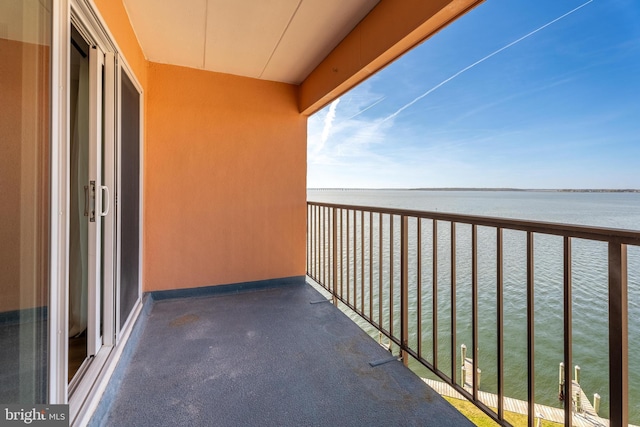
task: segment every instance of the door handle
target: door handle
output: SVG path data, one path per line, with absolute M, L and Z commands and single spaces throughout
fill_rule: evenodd
M 103 207 L 102 205 L 103 210 L 100 212 L 100 216 L 104 217 L 105 216 L 109 213 L 110 207 L 110 194 L 109 190 L 107 186 L 101 185 L 101 191 L 105 193 L 106 193 L 106 203 L 104 197 L 101 197 L 101 201 L 103 202 Z M 104 209 L 105 204 L 106 205 L 106 209 Z
M 95 222 L 95 202 L 96 204 L 95 197 L 96 197 L 95 190 L 95 181 L 91 180 L 89 186 L 84 185 L 85 203 L 84 216 L 89 216 L 89 222 Z M 93 209 L 91 208 L 92 204 L 91 203 L 91 199 L 93 199 Z
M 89 213 L 89 221 L 91 222 L 95 222 L 96 220 L 96 215 L 95 217 L 96 209 L 96 182 L 92 179 L 89 186 L 90 198 L 93 202 L 94 203 L 90 204 L 91 207 Z
M 85 202 L 84 211 L 84 216 L 88 217 L 89 215 L 89 187 L 90 186 L 86 185 L 84 187 L 84 198 Z

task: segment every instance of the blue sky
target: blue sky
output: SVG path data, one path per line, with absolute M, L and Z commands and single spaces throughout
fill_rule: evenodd
M 308 187 L 375 188 L 457 187 L 575 188 L 640 188 L 640 0 L 488 0 L 481 5 L 310 118 L 308 124 Z

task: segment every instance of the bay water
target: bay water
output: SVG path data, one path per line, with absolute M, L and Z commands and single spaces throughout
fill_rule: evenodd
M 308 190 L 309 201 L 499 217 L 633 230 L 640 231 L 640 193 L 626 192 L 382 190 Z M 607 418 L 609 405 L 608 336 L 607 246 L 603 243 L 572 239 L 573 339 L 573 364 L 581 367 L 580 383 L 591 400 L 595 392 L 602 397 L 600 416 Z M 535 234 L 535 373 L 536 403 L 562 408 L 558 398 L 558 368 L 563 359 L 563 264 L 562 237 Z M 505 230 L 504 281 L 504 380 L 506 396 L 527 401 L 526 295 L 526 233 Z M 496 393 L 496 313 L 495 230 L 480 227 L 478 249 L 479 320 L 478 365 L 482 369 L 481 390 Z M 640 426 L 640 248 L 632 246 L 628 247 L 629 352 L 629 388 L 630 422 Z M 471 304 L 470 227 L 459 224 L 456 230 L 456 340 L 458 345 L 464 343 L 471 350 Z M 447 255 L 451 236 L 438 223 L 438 366 L 444 372 L 451 372 L 450 341 L 450 259 Z M 430 236 L 426 232 L 423 244 L 424 269 L 422 281 L 426 284 L 422 296 L 422 344 L 425 357 L 432 361 L 430 271 Z M 410 311 L 410 343 L 417 343 L 416 312 Z M 434 377 L 428 370 L 417 363 L 411 363 L 411 368 L 424 377 Z M 363 322 L 358 322 L 374 336 L 375 332 Z M 459 348 L 456 355 L 456 365 L 460 366 Z M 409 290 L 415 304 L 416 295 Z

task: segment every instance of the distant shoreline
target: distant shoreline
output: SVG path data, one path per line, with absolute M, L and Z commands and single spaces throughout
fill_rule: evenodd
M 318 191 L 456 191 L 509 192 L 560 192 L 583 193 L 640 193 L 640 189 L 532 189 L 510 188 L 474 188 L 452 187 L 446 187 L 428 188 L 423 188 L 307 188 L 307 190 Z

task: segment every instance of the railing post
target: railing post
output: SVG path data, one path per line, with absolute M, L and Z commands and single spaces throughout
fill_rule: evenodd
M 373 320 L 373 213 L 369 212 L 369 266 L 369 317 L 372 322 Z
M 438 309 L 438 244 L 437 240 L 438 232 L 437 220 L 433 219 L 432 224 L 432 299 L 432 339 L 433 365 L 436 370 L 438 369 L 438 315 L 437 317 Z
M 322 260 L 322 279 L 326 287 L 330 286 L 329 285 L 327 274 L 327 243 L 328 237 L 327 212 L 327 208 L 323 206 L 322 211 L 322 254 L 321 252 Z
M 529 427 L 533 427 L 535 420 L 535 363 L 534 359 L 535 353 L 534 345 L 535 341 L 535 337 L 534 324 L 535 326 L 534 311 L 534 240 L 532 231 L 527 233 L 527 345 L 528 377 L 528 423 Z
M 572 394 L 571 367 L 573 362 L 572 355 L 572 324 L 573 320 L 572 309 L 572 242 L 570 237 L 564 237 L 564 293 L 563 297 L 564 313 L 564 363 L 560 364 L 561 374 L 560 372 L 561 396 L 564 401 L 564 407 L 565 415 L 564 419 L 565 425 L 571 425 L 573 416 L 572 411 Z
M 320 280 L 318 276 L 319 276 L 318 271 L 320 268 L 320 256 L 318 255 L 320 251 L 320 221 L 318 217 L 320 210 L 320 205 L 316 205 L 315 209 L 313 211 L 313 218 L 315 229 L 313 243 L 314 241 L 313 256 L 313 276 L 315 280 Z
M 343 259 L 343 220 L 344 216 L 342 207 L 338 209 L 339 215 L 339 224 L 340 224 L 338 236 L 339 242 L 339 246 L 338 244 L 339 250 L 340 268 L 339 275 L 339 295 L 342 300 L 343 296 L 343 273 L 344 269 L 343 264 L 344 260 Z
M 337 209 L 332 207 L 332 262 L 332 282 L 333 286 L 332 291 L 332 296 L 333 304 L 337 306 L 337 248 Z
M 417 322 L 416 329 L 417 327 L 417 344 L 418 356 L 422 359 L 422 237 L 421 218 L 417 217 L 416 220 L 416 258 L 417 262 L 416 271 L 416 298 L 417 306 L 416 310 L 417 314 L 416 316 Z
M 478 240 L 478 234 L 477 225 L 473 224 L 472 227 L 472 252 L 471 256 L 472 278 L 472 331 L 472 357 L 473 359 L 472 366 L 474 378 L 472 392 L 474 400 L 478 400 L 478 391 L 480 387 L 478 371 L 479 373 L 480 370 L 478 366 L 479 361 L 478 346 L 479 348 L 478 333 L 478 256 L 477 252 Z
M 309 228 L 309 223 L 311 220 L 311 206 L 308 201 L 307 204 L 307 237 L 307 270 L 307 275 L 311 277 L 311 273 L 309 267 L 309 263 L 311 259 L 311 252 L 309 249 L 311 246 L 311 232 Z
M 403 215 L 401 218 L 401 344 L 401 355 L 404 366 L 408 366 L 408 354 L 406 350 L 408 347 L 408 279 L 408 217 Z
M 609 353 L 610 425 L 614 427 L 626 427 L 628 423 L 628 311 L 627 288 L 627 246 L 623 244 L 610 242 L 608 250 L 609 290 Z
M 361 228 L 361 312 L 364 317 L 365 315 L 365 298 L 364 300 L 365 290 L 364 286 L 365 278 L 365 243 L 364 220 L 364 209 L 361 212 L 361 218 L 360 222 Z
M 383 214 L 379 212 L 379 226 L 378 230 L 379 246 L 378 256 L 379 272 L 378 295 L 378 325 L 379 329 L 383 329 Z
M 314 212 L 314 205 L 309 205 L 308 216 L 307 220 L 308 240 L 309 240 L 308 245 L 308 262 L 307 271 L 309 276 L 313 277 L 313 266 L 314 258 L 313 260 L 314 236 L 313 234 L 314 228 L 313 216 Z
M 457 376 L 458 372 L 456 368 L 457 336 L 457 309 L 456 297 L 457 279 L 456 242 L 456 223 L 451 220 L 451 256 L 451 285 L 451 305 L 450 309 L 451 317 L 451 339 L 450 337 L 451 345 L 450 349 L 451 369 L 451 377 L 453 384 L 457 383 Z
M 389 330 L 390 338 L 395 337 L 394 332 L 394 300 L 393 302 L 394 294 L 394 226 L 394 216 L 393 214 L 389 216 Z
M 503 367 L 504 361 L 504 295 L 503 289 L 504 277 L 503 242 L 503 228 L 497 228 L 496 254 L 497 263 L 496 270 L 496 288 L 497 299 L 496 303 L 497 319 L 497 374 L 497 389 L 498 395 L 497 412 L 499 420 L 504 420 L 504 371 Z
M 346 213 L 346 236 L 345 240 L 346 244 L 346 302 L 348 306 L 350 303 L 350 214 L 351 210 L 347 208 Z M 341 229 L 341 235 L 342 233 L 342 227 Z

